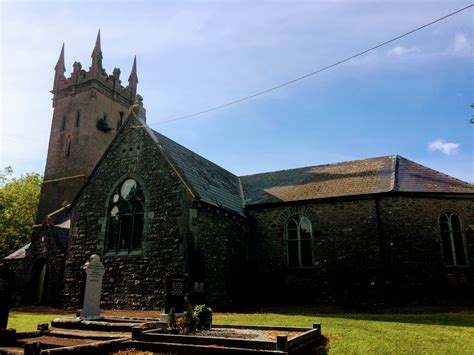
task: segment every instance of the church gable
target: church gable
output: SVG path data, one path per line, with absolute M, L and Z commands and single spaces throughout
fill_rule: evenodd
M 163 297 L 162 288 L 156 286 L 164 284 L 164 277 L 169 272 L 182 269 L 184 260 L 183 249 L 183 235 L 186 231 L 189 211 L 189 206 L 192 202 L 192 197 L 179 175 L 163 154 L 141 119 L 132 114 L 102 157 L 71 207 L 71 245 L 66 264 L 64 298 L 73 306 L 77 305 L 80 285 L 76 281 L 81 279 L 80 267 L 93 254 L 100 255 L 106 268 L 107 277 L 104 282 L 104 299 L 110 306 L 119 307 L 123 304 L 132 305 L 137 302 L 138 295 L 148 294 L 147 301 L 140 300 L 151 306 L 157 304 Z M 127 297 L 123 298 L 125 289 Z M 147 279 L 141 276 L 147 274 Z

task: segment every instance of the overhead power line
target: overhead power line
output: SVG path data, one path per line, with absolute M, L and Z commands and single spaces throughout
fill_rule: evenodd
M 410 35 L 425 28 L 451 17 L 474 6 L 474 3 L 465 7 L 416 28 L 379 44 L 338 61 L 332 64 L 316 70 L 291 80 L 265 90 L 217 106 L 191 114 L 186 115 L 157 122 L 156 124 L 163 124 L 197 116 L 217 110 L 260 96 L 289 85 L 337 66 L 388 44 Z

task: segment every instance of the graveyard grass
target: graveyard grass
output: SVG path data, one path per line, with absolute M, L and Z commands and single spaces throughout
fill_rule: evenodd
M 329 340 L 327 350 L 331 353 L 377 353 L 474 354 L 474 310 L 461 310 L 461 311 L 417 313 L 382 313 L 378 314 L 368 313 L 349 314 L 339 313 L 330 314 L 312 313 L 218 313 L 214 315 L 214 324 L 269 325 L 309 327 L 314 323 L 321 323 L 323 333 Z M 48 322 L 57 317 L 64 317 L 68 315 L 50 314 L 43 314 L 12 311 L 10 315 L 9 327 L 13 327 L 20 331 L 35 330 L 38 323 Z

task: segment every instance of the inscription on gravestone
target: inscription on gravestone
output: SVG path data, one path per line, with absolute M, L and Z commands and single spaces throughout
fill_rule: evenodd
M 182 273 L 176 272 L 167 274 L 166 279 L 166 288 L 165 309 L 165 313 L 169 313 L 170 309 L 174 308 L 177 313 L 180 313 L 184 311 L 185 281 L 186 275 Z
M 92 255 L 89 260 L 82 268 L 85 270 L 86 276 L 83 306 L 81 312 L 81 318 L 86 318 L 91 319 L 96 318 L 100 318 L 100 300 L 103 276 L 104 274 L 104 267 L 98 255 Z

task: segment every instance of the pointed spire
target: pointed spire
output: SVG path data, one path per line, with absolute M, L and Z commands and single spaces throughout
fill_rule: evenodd
M 58 59 L 57 63 L 54 69 L 63 73 L 65 72 L 65 67 L 64 50 L 64 43 L 63 43 L 59 58 Z
M 136 57 L 135 55 L 134 59 L 130 75 L 128 79 L 129 83 L 134 82 L 134 83 L 138 83 L 137 71 L 136 62 Z
M 65 79 L 64 72 L 66 71 L 65 67 L 64 52 L 64 43 L 63 43 L 59 58 L 58 59 L 57 63 L 54 68 L 55 72 L 53 87 L 53 91 L 59 89 L 61 81 Z
M 101 49 L 100 28 L 98 31 L 98 33 L 96 39 L 95 45 L 93 51 L 91 55 L 92 58 L 96 57 L 98 54 L 102 54 Z
M 100 33 L 100 29 L 99 29 L 93 51 L 91 55 L 92 59 L 92 65 L 91 67 L 92 77 L 96 78 L 100 77 L 101 74 L 103 70 L 102 63 L 102 55 L 101 46 Z
M 131 89 L 131 95 L 132 99 L 135 97 L 137 89 L 138 80 L 136 64 L 136 57 L 135 55 L 134 59 L 131 72 L 128 80 L 130 89 Z

